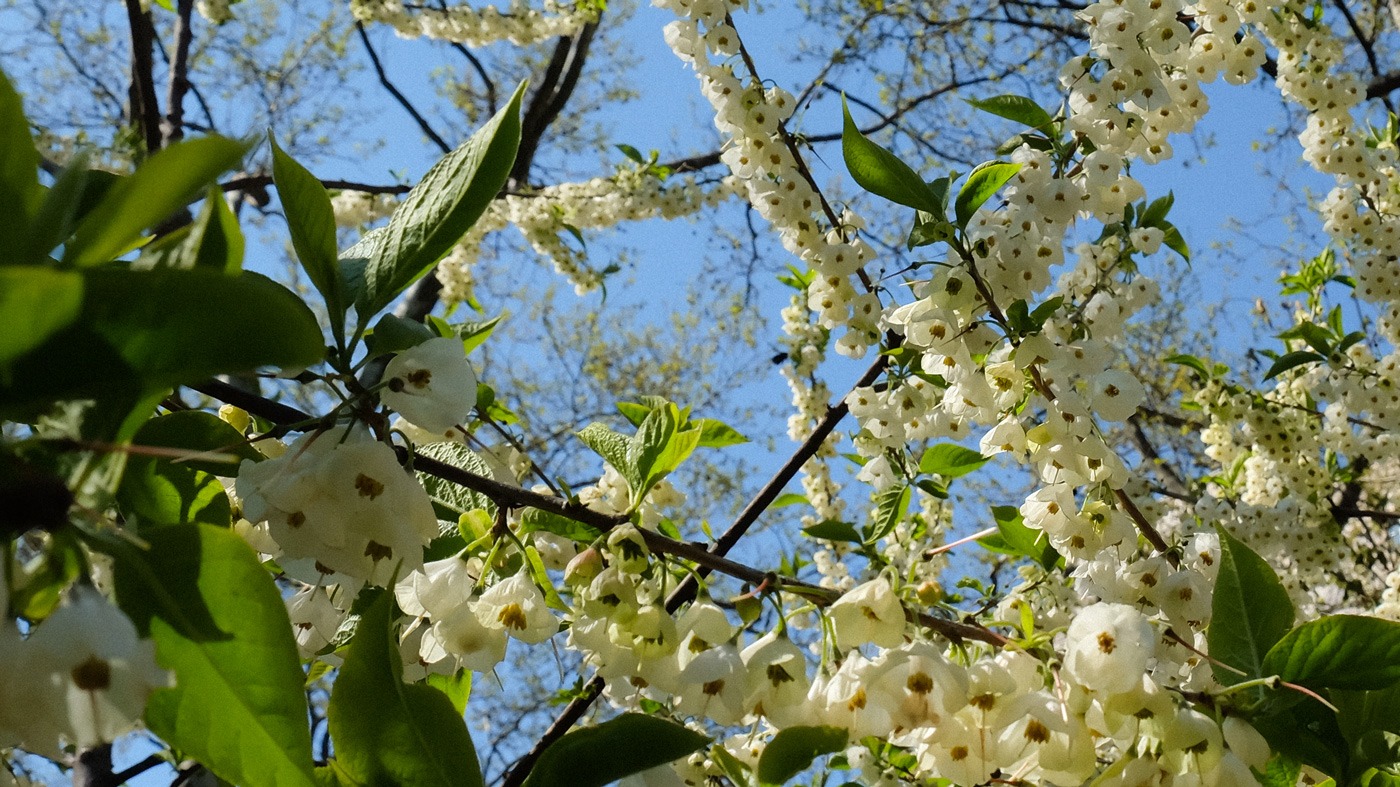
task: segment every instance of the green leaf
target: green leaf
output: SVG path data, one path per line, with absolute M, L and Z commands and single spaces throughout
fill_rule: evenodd
M 495 503 L 487 496 L 446 480 L 419 471 L 417 476 L 434 504 L 444 506 L 456 515 L 478 509 L 484 510 L 494 517 L 497 509 Z M 460 443 L 442 442 L 418 447 L 417 453 L 489 479 L 493 478 L 490 466 L 475 452 Z
M 781 729 L 766 746 L 759 759 L 757 771 L 760 780 L 765 784 L 782 785 L 809 767 L 818 756 L 843 750 L 849 741 L 849 731 L 843 728 L 824 726 L 794 726 Z
M 382 241 L 369 258 L 364 274 L 365 289 L 356 305 L 361 321 L 366 320 L 434 266 L 464 236 L 502 189 L 514 162 L 521 135 L 519 112 L 525 86 L 522 82 L 506 105 L 465 143 L 439 161 L 407 195 L 384 229 Z
M 634 426 L 639 426 L 651 412 L 651 408 L 641 404 L 626 402 L 618 402 L 616 406 L 620 413 Z
M 224 477 L 236 477 L 241 460 L 262 461 L 265 457 L 247 441 L 243 434 L 215 415 L 206 412 L 191 410 L 161 415 L 144 423 L 133 439 L 137 445 L 181 449 L 190 452 L 188 458 L 181 458 L 179 465 Z
M 1174 354 L 1163 359 L 1165 363 L 1180 365 L 1190 368 L 1196 371 L 1205 379 L 1210 379 L 1212 376 L 1211 372 L 1204 361 L 1196 356 L 1184 354 Z
M 578 432 L 577 436 L 592 450 L 604 459 L 627 480 L 634 493 L 643 485 L 638 469 L 629 456 L 629 449 L 632 438 L 614 431 L 603 424 L 595 422 Z
M 1174 203 L 1174 196 L 1170 191 L 1168 194 L 1155 200 L 1146 207 L 1138 221 L 1138 225 L 1142 227 L 1161 227 L 1167 215 Z
M 141 631 L 149 631 L 155 642 L 159 664 L 175 673 L 176 687 L 157 690 L 148 701 L 145 718 L 151 731 L 228 782 L 247 784 L 314 785 L 302 669 L 288 616 L 276 585 L 246 543 L 230 530 L 201 525 L 181 525 L 144 531 L 150 550 L 144 554 L 145 565 L 133 565 L 119 554 L 117 560 L 117 595 L 122 607 Z M 186 636 L 211 624 L 227 634 L 221 638 Z M 150 604 L 152 594 L 176 598 L 178 606 Z M 199 613 L 210 616 L 207 622 L 197 620 Z
M 1333 615 L 1302 624 L 1287 633 L 1268 650 L 1262 665 L 1262 675 L 1278 675 L 1285 680 L 1314 688 L 1373 690 L 1384 689 L 1400 681 L 1400 623 L 1383 619 L 1356 615 Z
M 74 321 L 79 315 L 83 300 L 84 282 L 81 275 L 39 266 L 7 266 L 0 267 L 0 380 L 4 375 L 4 365 L 40 345 L 51 336 Z
M 668 763 L 688 755 L 709 743 L 708 737 L 673 722 L 639 713 L 624 713 L 616 718 L 593 727 L 577 729 L 568 733 L 544 750 L 525 782 L 525 787 L 554 787 L 559 784 L 574 787 L 602 787 L 626 776 Z
M 313 284 L 324 299 L 337 337 L 342 334 L 345 312 L 348 306 L 338 260 L 335 221 L 330 197 L 320 181 L 281 149 L 270 131 L 268 137 L 272 152 L 274 181 L 288 225 L 294 250 L 300 263 Z
M 1015 506 L 996 506 L 991 509 L 1002 543 L 1012 553 L 1030 558 L 1046 569 L 1051 570 L 1062 563 L 1062 557 L 1050 544 L 1048 538 L 1043 531 L 1033 529 L 1025 525 L 1020 511 Z
M 401 317 L 391 313 L 385 313 L 379 320 L 371 333 L 367 334 L 367 347 L 372 355 L 402 352 L 435 337 L 435 333 L 421 322 Z
M 132 271 L 119 268 L 85 271 L 81 317 L 11 365 L 8 377 L 0 377 L 0 412 L 27 411 L 61 400 L 134 398 L 140 394 L 218 375 L 250 372 L 263 367 L 304 367 L 318 362 L 325 352 L 321 331 L 309 309 L 292 293 L 264 276 L 246 271 L 234 276 L 203 270 Z
M 521 536 L 529 532 L 542 531 L 552 533 L 580 543 L 590 543 L 602 535 L 602 531 L 595 527 L 560 515 L 533 508 L 526 508 L 521 516 L 520 532 Z
M 804 494 L 788 492 L 779 496 L 769 505 L 768 510 L 773 510 L 790 506 L 807 504 L 810 502 Z
M 1262 787 L 1296 787 L 1301 770 L 1301 766 L 1290 758 L 1275 753 L 1268 761 L 1262 774 L 1256 773 L 1259 782 Z
M 974 99 L 964 99 L 967 103 L 978 109 L 1038 130 L 1049 130 L 1054 121 L 1050 114 L 1030 98 L 1017 95 L 1007 94 L 980 100 Z
M 1325 355 L 1311 351 L 1293 351 L 1276 358 L 1266 373 L 1264 379 L 1266 381 L 1286 371 L 1303 365 L 1327 360 Z
M 718 420 L 705 418 L 696 420 L 691 423 L 700 427 L 701 431 L 697 447 L 725 447 L 749 442 L 748 438 L 730 426 Z
M 809 537 L 827 540 L 848 542 L 858 544 L 863 543 L 863 539 L 852 523 L 831 519 L 827 519 L 802 529 L 803 533 Z
M 1220 527 L 1221 562 L 1212 603 L 1212 620 L 1207 632 L 1208 653 L 1212 658 L 1246 673 L 1244 677 L 1217 665 L 1212 666 L 1216 679 L 1225 685 L 1274 674 L 1265 664 L 1265 654 L 1287 633 L 1295 618 L 1295 611 L 1286 591 L 1268 563 Z
M 1189 265 L 1191 258 L 1189 247 L 1178 229 L 1169 223 L 1163 221 L 1162 226 L 1164 233 L 1163 244 L 1181 256 Z
M 338 769 L 356 783 L 366 785 L 397 784 L 410 785 L 479 786 L 484 784 L 473 744 L 462 717 L 446 694 L 431 686 L 405 684 L 402 680 L 402 659 L 391 624 L 391 594 L 384 593 L 363 613 L 333 688 L 327 714 Z
M 169 268 L 182 269 L 202 268 L 229 273 L 237 273 L 242 267 L 245 245 L 244 238 L 235 216 L 218 188 L 212 186 L 207 190 L 201 212 L 193 222 L 145 246 L 133 269 Z
M 911 168 L 893 154 L 865 137 L 854 123 L 843 96 L 843 122 L 842 147 L 845 164 L 856 183 L 868 191 L 893 202 L 935 214 L 941 213 L 943 208 L 930 186 Z
M 919 472 L 942 475 L 950 479 L 960 477 L 976 470 L 991 459 L 978 452 L 953 443 L 945 443 L 929 447 L 920 458 Z
M 0 215 L 6 218 L 7 255 L 17 247 L 23 247 L 30 233 L 31 224 L 42 196 L 37 174 L 40 158 L 31 135 L 29 123 L 24 114 L 21 99 L 6 76 L 0 72 Z M 11 263 L 10 259 L 0 259 L 0 265 Z
M 187 205 L 220 174 L 238 165 L 248 150 L 246 144 L 215 136 L 179 142 L 157 153 L 140 166 L 134 174 L 120 180 L 104 194 L 97 206 L 81 220 L 74 236 L 65 246 L 63 262 L 78 267 L 88 267 L 105 263 L 129 251 L 137 245 L 143 231 L 159 223 Z
M 906 484 L 899 484 L 881 492 L 875 497 L 876 507 L 875 516 L 868 528 L 868 533 L 864 541 L 868 544 L 873 544 L 893 530 L 906 513 L 912 496 L 912 487 Z
M 1020 170 L 1021 164 L 993 161 L 981 164 L 971 172 L 959 192 L 955 201 L 955 215 L 958 227 L 965 227 L 972 216 L 994 194 Z
M 86 210 L 90 210 L 108 185 L 116 181 L 118 176 L 106 172 L 87 169 L 88 156 L 79 152 L 65 167 L 44 196 L 34 220 L 26 249 L 19 257 L 19 261 L 28 263 L 49 261 L 48 254 L 72 234 L 74 227 Z
M 449 675 L 437 673 L 430 673 L 426 679 L 427 684 L 440 691 L 451 701 L 453 707 L 459 715 L 463 715 L 469 700 L 472 686 L 472 671 L 460 668 L 456 673 Z

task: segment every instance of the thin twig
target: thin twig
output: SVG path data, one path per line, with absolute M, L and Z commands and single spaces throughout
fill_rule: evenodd
M 451 152 L 452 148 L 436 132 L 408 98 L 390 81 L 379 57 L 362 22 L 356 22 L 356 29 L 369 55 L 373 67 L 380 83 L 390 94 L 411 116 L 425 135 L 445 154 Z

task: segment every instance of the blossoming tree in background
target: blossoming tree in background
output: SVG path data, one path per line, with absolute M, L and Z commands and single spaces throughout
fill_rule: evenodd
M 581 671 L 554 723 L 499 772 L 501 784 L 780 784 L 796 778 L 865 784 L 1382 785 L 1400 783 L 1395 702 L 1400 693 L 1400 577 L 1388 484 L 1400 411 L 1400 188 L 1395 162 L 1400 133 L 1371 35 L 1349 10 L 1292 2 L 1099 2 L 1066 14 L 1072 53 L 1039 89 L 1057 102 L 993 91 L 967 108 L 1016 128 L 997 158 L 957 172 L 908 164 L 843 113 L 839 157 L 857 185 L 900 208 L 906 268 L 886 277 L 869 221 L 828 197 L 793 118 L 811 99 L 764 79 L 744 38 L 746 8 L 726 0 L 665 0 L 665 42 L 697 76 L 723 145 L 690 169 L 727 168 L 707 181 L 636 153 L 615 176 L 525 189 L 539 132 L 564 106 L 522 84 L 398 201 L 328 188 L 275 142 L 183 137 L 177 88 L 163 125 L 150 79 L 134 81 L 131 112 L 143 147 L 126 175 L 41 155 L 14 86 L 0 82 L 0 205 L 10 224 L 0 274 L 0 526 L 4 534 L 0 668 L 0 744 L 21 776 L 36 756 L 64 764 L 79 784 L 117 784 L 162 760 L 236 784 L 482 784 L 485 777 L 467 726 L 473 675 L 512 681 L 508 653 L 567 650 Z M 511 224 L 582 293 L 607 278 L 561 237 L 635 218 L 688 214 L 743 199 L 791 258 L 783 374 L 791 390 L 793 452 L 721 531 L 681 517 L 676 470 L 746 438 L 663 389 L 616 405 L 623 419 L 574 424 L 571 437 L 594 456 L 586 486 L 554 476 L 509 432 L 512 397 L 477 361 L 493 325 L 432 314 L 436 301 L 473 302 L 484 239 Z M 1260 382 L 1192 354 L 1164 358 L 1192 380 L 1181 420 L 1204 442 L 1204 472 L 1160 482 L 1161 462 L 1121 427 L 1142 415 L 1152 381 L 1122 361 L 1128 328 L 1161 295 L 1143 263 L 1154 255 L 1191 256 L 1168 194 L 1148 194 L 1130 169 L 1164 160 L 1210 109 L 1201 83 L 1254 81 L 1266 72 L 1305 115 L 1302 156 L 1335 184 L 1318 206 L 1331 243 L 1283 284 L 1303 300 Z M 472 46 L 560 39 L 550 89 L 585 51 L 605 8 L 595 3 L 439 8 L 352 2 L 357 20 Z M 264 144 L 304 293 L 243 268 L 244 236 L 223 191 L 258 187 L 257 175 L 226 179 Z M 991 508 L 975 537 L 950 540 L 954 487 L 995 460 L 1034 478 L 1030 492 Z M 780 503 L 801 506 L 806 553 L 733 559 L 756 523 Z M 1013 556 L 1016 580 L 990 589 L 948 561 L 957 549 Z M 128 2 L 133 36 L 151 46 L 152 14 L 173 13 L 187 49 L 195 2 L 159 10 Z M 112 741 L 144 727 L 165 750 L 127 769 L 113 764 Z M 836 398 L 818 375 L 829 351 L 872 361 Z M 1376 73 L 1365 83 L 1332 26 L 1340 20 L 1358 38 Z M 844 438 L 861 470 L 846 488 L 831 467 Z M 247 376 L 275 372 L 285 399 L 266 396 Z M 200 1 L 203 17 L 218 24 L 240 9 Z M 367 225 L 348 246 L 338 241 L 337 222 Z

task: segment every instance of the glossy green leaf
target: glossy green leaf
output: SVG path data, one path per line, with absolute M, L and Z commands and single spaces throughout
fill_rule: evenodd
M 239 165 L 247 150 L 246 144 L 215 136 L 178 142 L 157 153 L 140 166 L 134 174 L 120 180 L 104 194 L 97 206 L 81 220 L 73 237 L 65 247 L 63 262 L 80 267 L 100 265 L 118 257 L 138 245 L 143 232 L 169 217 L 190 203 L 220 174 Z
M 83 301 L 84 281 L 80 274 L 43 267 L 26 265 L 0 267 L 0 381 L 5 377 L 5 364 L 39 346 L 53 334 L 65 327 L 78 317 Z
M 710 743 L 707 737 L 674 722 L 638 713 L 626 713 L 604 723 L 571 731 L 544 750 L 525 782 L 525 787 L 555 787 L 561 785 L 572 787 L 602 787 L 626 776 L 674 761 Z
M 876 509 L 874 517 L 867 528 L 868 532 L 865 538 L 865 543 L 874 544 L 893 530 L 906 513 L 912 497 L 912 487 L 906 484 L 900 484 L 881 491 L 875 496 Z
M 1061 564 L 1063 558 L 1050 544 L 1045 532 L 1025 526 L 1020 510 L 1013 506 L 996 506 L 991 509 L 1001 543 L 983 544 L 996 551 L 1002 546 L 1011 553 L 1027 557 L 1049 570 Z
M 472 671 L 464 669 L 460 669 L 449 675 L 438 673 L 432 673 L 427 676 L 426 681 L 428 685 L 442 692 L 449 700 L 459 716 L 464 714 L 469 700 L 472 686 Z
M 973 214 L 1019 171 L 1021 164 L 993 161 L 979 165 L 968 176 L 955 201 L 955 210 L 956 222 L 959 227 L 965 227 Z
M 117 557 L 117 591 L 119 603 L 141 631 L 149 631 L 156 644 L 158 663 L 175 674 L 175 687 L 157 690 L 148 701 L 145 718 L 151 731 L 225 780 L 242 784 L 314 785 L 310 739 L 301 665 L 287 612 L 274 581 L 245 542 L 230 530 L 201 525 L 181 525 L 144 531 L 150 550 L 142 552 L 143 564 L 134 565 L 119 553 Z M 186 636 L 211 625 L 226 633 L 224 637 Z M 151 604 L 152 595 L 174 598 L 176 606 Z
M 335 217 L 328 192 L 319 180 L 290 156 L 283 151 L 269 131 L 268 137 L 272 151 L 274 183 L 288 224 L 294 251 L 312 283 L 324 299 L 337 334 L 342 331 L 345 312 L 348 306 L 338 260 Z
M 1161 226 L 1164 231 L 1163 244 L 1183 258 L 1189 265 L 1191 258 L 1189 247 L 1184 238 L 1177 227 L 1164 221 Z
M 1286 353 L 1275 359 L 1265 374 L 1264 380 L 1269 380 L 1284 372 L 1307 364 L 1325 361 L 1327 357 L 1319 353 L 1308 350 L 1300 350 Z
M 534 508 L 526 508 L 521 516 L 520 534 L 539 531 L 547 532 L 567 538 L 580 543 L 590 543 L 603 534 L 601 530 L 593 526 L 560 515 Z
M 1161 227 L 1174 203 L 1174 196 L 1170 191 L 1168 194 L 1155 200 L 1146 206 L 1138 221 L 1138 225 L 1144 227 Z
M 402 659 L 390 619 L 392 598 L 385 592 L 364 611 L 332 690 L 329 708 L 329 725 L 338 769 L 358 785 L 481 786 L 483 782 L 473 743 L 461 715 L 447 695 L 432 686 L 405 684 L 402 679 Z
M 32 263 L 49 261 L 48 254 L 69 237 L 86 210 L 90 210 L 100 198 L 106 187 L 117 180 L 117 176 L 107 172 L 88 169 L 88 157 L 79 152 L 58 175 L 54 183 L 45 193 L 33 222 L 26 249 L 20 256 L 20 261 Z
M 137 445 L 179 449 L 189 453 L 179 458 L 178 464 L 218 476 L 235 477 L 243 460 L 261 461 L 265 458 L 240 432 L 218 417 L 208 412 L 190 410 L 166 414 L 152 419 L 143 424 L 133 440 Z
M 1302 624 L 1290 631 L 1268 650 L 1262 665 L 1262 675 L 1280 675 L 1284 680 L 1315 688 L 1366 690 L 1384 689 L 1400 681 L 1400 623 L 1378 618 L 1355 615 L 1333 615 Z
M 0 72 L 0 216 L 5 216 L 7 245 L 6 256 L 13 253 L 15 246 L 22 247 L 29 235 L 32 222 L 42 196 L 37 175 L 40 158 L 31 134 L 29 123 L 24 114 L 21 99 L 6 76 Z M 9 264 L 15 260 L 0 257 L 0 265 Z
M 250 372 L 263 367 L 303 367 L 318 362 L 325 352 L 321 331 L 310 311 L 294 294 L 267 278 L 247 271 L 235 276 L 204 270 L 141 271 L 106 269 L 85 272 L 81 317 L 27 354 L 13 361 L 8 378 L 0 378 L 0 412 L 42 408 L 56 400 L 129 397 L 220 374 Z
M 827 540 L 848 542 L 858 544 L 863 543 L 863 538 L 852 523 L 832 519 L 827 519 L 802 529 L 803 533 L 809 537 Z
M 1048 112 L 1030 98 L 1017 95 L 1007 94 L 984 99 L 965 99 L 968 104 L 980 110 L 1042 131 L 1049 130 L 1053 123 L 1053 119 Z
M 760 780 L 765 784 L 782 785 L 809 767 L 817 757 L 843 750 L 849 741 L 849 731 L 844 728 L 824 726 L 794 726 L 781 729 L 765 747 L 759 759 L 757 771 Z
M 919 466 L 920 472 L 945 476 L 950 479 L 960 477 L 976 470 L 991 459 L 978 452 L 953 443 L 944 443 L 928 448 L 922 455 Z
M 430 270 L 461 239 L 490 204 L 504 185 L 515 158 L 521 135 L 519 112 L 525 85 L 521 83 L 508 103 L 464 144 L 438 162 L 409 193 L 386 225 L 382 241 L 364 269 L 365 290 L 356 304 L 362 321 L 384 307 L 408 286 Z
M 1265 663 L 1265 655 L 1289 630 L 1295 618 L 1295 611 L 1286 591 L 1269 564 L 1222 528 L 1220 528 L 1221 559 L 1212 604 L 1212 618 L 1207 633 L 1209 656 L 1247 674 L 1243 676 L 1215 664 L 1213 670 L 1217 680 L 1226 685 L 1271 674 Z
M 367 334 L 366 340 L 370 353 L 374 355 L 402 352 L 435 337 L 435 333 L 423 323 L 395 315 L 387 312 L 379 320 L 371 333 Z
M 843 117 L 842 150 L 845 163 L 855 182 L 868 191 L 893 202 L 935 214 L 941 213 L 943 208 L 930 186 L 911 168 L 892 153 L 865 137 L 856 126 L 843 97 Z
M 715 448 L 732 446 L 749 442 L 748 438 L 730 426 L 718 420 L 705 418 L 696 420 L 691 423 L 700 426 L 701 432 L 697 446 Z
M 141 269 L 158 268 L 190 269 L 201 268 L 235 274 L 242 266 L 245 243 L 238 222 L 218 187 L 210 187 L 206 192 L 201 211 L 193 222 L 145 246 L 133 267 Z

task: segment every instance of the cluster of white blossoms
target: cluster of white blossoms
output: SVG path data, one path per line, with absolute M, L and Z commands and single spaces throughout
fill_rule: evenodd
M 69 590 L 67 602 L 22 636 L 12 620 L 0 621 L 0 748 L 18 747 L 57 759 L 63 743 L 81 749 L 112 741 L 138 727 L 149 695 L 169 683 L 167 674 L 157 667 L 153 643 L 140 639 L 133 623 L 94 587 L 79 585 Z M 7 583 L 0 580 L 0 610 L 8 606 Z
M 732 196 L 733 186 L 729 179 L 706 183 L 693 174 L 658 176 L 649 166 L 628 161 L 611 176 L 554 185 L 528 193 L 511 194 L 494 201 L 474 227 L 439 266 L 436 274 L 444 286 L 443 299 L 450 303 L 469 300 L 472 290 L 472 268 L 479 257 L 481 244 L 487 234 L 514 225 L 540 259 L 550 261 L 556 272 L 565 277 L 580 295 L 598 289 L 606 273 L 589 265 L 586 251 L 575 233 L 613 227 L 621 223 L 656 218 L 674 219 L 693 215 Z
M 539 8 L 534 8 L 525 0 L 514 0 L 503 10 L 487 3 L 477 8 L 463 3 L 438 7 L 427 4 L 406 4 L 401 0 L 351 0 L 351 11 L 357 21 L 391 25 L 399 35 L 406 38 L 427 37 L 476 47 L 503 41 L 519 46 L 534 44 L 551 38 L 575 35 L 586 25 L 598 19 L 602 3 L 579 0 L 575 2 L 542 1 Z
M 869 246 L 855 235 L 864 222 L 852 213 L 836 217 L 804 171 L 805 165 L 793 152 L 781 126 L 796 109 L 795 97 L 780 87 L 763 87 L 755 74 L 734 71 L 741 44 L 737 30 L 728 21 L 730 12 L 746 4 L 729 0 L 654 0 L 653 4 L 675 12 L 681 19 L 667 24 L 663 32 L 670 49 L 695 69 L 703 94 L 715 110 L 715 124 L 725 141 L 722 160 L 742 185 L 750 205 L 771 224 L 786 249 L 807 263 L 818 276 L 808 288 L 808 302 L 823 328 L 844 330 L 836 343 L 837 352 L 858 358 L 879 341 L 879 301 L 873 293 L 858 294 L 851 280 L 874 255 Z

